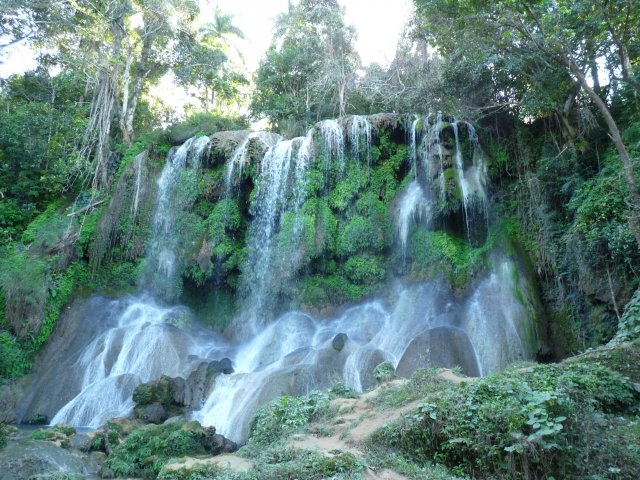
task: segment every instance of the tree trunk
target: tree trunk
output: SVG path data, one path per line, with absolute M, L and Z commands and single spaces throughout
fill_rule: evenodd
M 631 199 L 631 214 L 629 218 L 629 226 L 639 246 L 640 246 L 640 225 L 639 221 L 640 207 L 640 198 L 634 173 L 633 162 L 623 141 L 620 132 L 614 119 L 605 103 L 589 84 L 584 74 L 573 58 L 568 55 L 564 55 L 564 60 L 582 87 L 596 105 L 602 114 L 609 129 L 610 136 L 617 150 L 623 165 L 625 176 Z
M 148 64 L 151 46 L 151 41 L 148 36 L 144 42 L 139 62 L 135 70 L 134 84 L 128 96 L 128 101 L 125 105 L 123 100 L 123 109 L 120 123 L 123 137 L 128 143 L 132 143 L 134 136 L 134 129 L 133 125 L 134 121 L 136 108 L 144 86 L 144 82 L 149 74 Z
M 128 109 L 131 77 L 131 70 L 132 56 L 131 49 L 127 48 L 127 57 L 123 81 L 123 97 L 119 125 L 122 135 L 124 141 L 130 145 L 133 142 L 129 131 L 126 127 L 126 117 Z

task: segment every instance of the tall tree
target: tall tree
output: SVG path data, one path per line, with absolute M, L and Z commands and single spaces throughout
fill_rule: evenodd
M 623 165 L 630 197 L 631 209 L 629 224 L 636 240 L 640 245 L 640 199 L 634 171 L 634 163 L 624 142 L 618 125 L 607 103 L 592 80 L 596 74 L 595 59 L 617 45 L 612 30 L 620 38 L 631 39 L 630 32 L 636 32 L 640 29 L 638 13 L 640 9 L 636 2 L 583 0 L 576 2 L 565 0 L 503 0 L 489 1 L 467 0 L 415 0 L 419 13 L 437 46 L 446 51 L 451 52 L 466 49 L 483 53 L 485 60 L 500 58 L 513 64 L 524 60 L 535 63 L 544 71 L 568 76 L 587 96 L 597 108 L 606 123 L 610 136 Z M 629 70 L 629 64 L 624 65 L 628 56 L 628 49 L 621 53 L 620 48 L 627 45 L 619 45 L 617 53 L 618 61 L 611 70 L 627 71 L 627 82 L 633 84 L 632 74 Z M 466 32 L 473 35 L 473 42 L 463 42 L 453 32 Z M 534 91 L 542 92 L 543 83 L 532 82 L 531 87 Z M 608 16 L 613 19 L 614 11 L 616 20 L 605 23 Z M 617 10 L 615 5 L 625 7 Z
M 289 5 L 289 11 L 278 18 L 272 43 L 257 72 L 255 92 L 251 108 L 255 116 L 265 116 L 278 126 L 286 120 L 310 123 L 326 116 L 345 115 L 348 87 L 354 79 L 359 60 L 354 47 L 355 30 L 345 24 L 343 10 L 335 0 L 301 0 L 299 5 Z
M 2 14 L 24 19 L 23 23 L 12 30 L 13 37 L 27 36 L 35 42 L 48 47 L 48 59 L 66 68 L 84 72 L 89 90 L 93 95 L 89 121 L 79 158 L 81 166 L 92 171 L 92 185 L 96 189 L 108 183 L 107 167 L 110 141 L 115 132 L 113 127 L 117 125 L 122 139 L 129 144 L 134 139 L 136 114 L 142 96 L 147 88 L 168 72 L 174 72 L 180 84 L 187 86 L 207 84 L 208 88 L 228 91 L 230 82 L 240 80 L 229 71 L 223 76 L 218 75 L 227 64 L 227 56 L 220 46 L 205 42 L 197 30 L 198 5 L 195 0 L 67 0 L 60 2 L 45 2 L 41 0 L 12 0 L 11 10 Z

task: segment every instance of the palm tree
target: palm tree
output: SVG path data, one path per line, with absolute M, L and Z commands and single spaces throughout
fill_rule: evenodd
M 213 46 L 219 46 L 219 42 L 224 46 L 229 47 L 231 43 L 228 38 L 232 36 L 242 40 L 245 39 L 244 33 L 239 28 L 233 24 L 233 15 L 222 12 L 217 6 L 214 13 L 214 17 L 212 21 L 203 25 L 200 29 L 200 34 L 203 42 L 210 44 Z

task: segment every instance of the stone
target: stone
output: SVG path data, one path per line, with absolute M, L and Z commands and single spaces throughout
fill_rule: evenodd
M 387 354 L 379 349 L 365 347 L 356 352 L 357 358 L 357 367 L 359 375 L 360 387 L 364 390 L 375 388 L 378 382 L 374 373 L 377 366 L 385 362 L 389 359 Z
M 473 346 L 465 332 L 457 327 L 441 326 L 424 331 L 416 336 L 408 345 L 396 369 L 396 373 L 400 376 L 409 378 L 417 368 L 425 368 L 440 367 L 449 368 L 460 367 L 466 376 L 479 376 L 479 371 Z
M 348 336 L 344 333 L 339 333 L 334 337 L 332 341 L 332 345 L 333 349 L 339 352 L 341 352 L 345 345 L 345 344 L 348 340 Z
M 69 437 L 70 447 L 83 452 L 89 452 L 91 448 L 91 438 L 88 434 L 84 433 L 77 433 Z
M 97 465 L 88 456 L 75 450 L 61 447 L 50 441 L 30 440 L 22 440 L 20 441 L 11 441 L 4 449 L 0 450 L 0 479 L 5 480 L 29 480 L 39 478 L 54 478 L 62 472 L 67 475 L 63 478 L 70 479 L 94 478 L 97 471 Z
M 157 424 L 162 423 L 170 417 L 163 405 L 158 402 L 156 402 L 148 405 L 141 405 L 134 408 L 134 417 L 141 420 L 145 422 Z
M 225 453 L 232 453 L 238 449 L 238 445 L 234 442 L 220 434 L 217 434 L 214 427 L 207 427 L 203 429 L 205 432 L 205 437 L 204 446 L 213 456 Z
M 234 373 L 234 370 L 232 362 L 229 358 L 223 358 L 222 360 L 210 362 L 207 367 L 213 371 L 213 372 L 217 373 L 230 374 Z

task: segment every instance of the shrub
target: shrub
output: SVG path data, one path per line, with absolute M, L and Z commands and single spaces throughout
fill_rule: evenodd
M 373 435 L 372 444 L 396 449 L 419 463 L 434 461 L 444 464 L 458 473 L 464 473 L 479 478 L 494 476 L 516 478 L 538 477 L 552 475 L 562 478 L 585 478 L 582 456 L 589 447 L 584 441 L 593 435 L 593 423 L 596 418 L 607 419 L 606 413 L 623 414 L 636 405 L 640 397 L 634 386 L 619 374 L 599 364 L 569 363 L 540 366 L 523 370 L 513 370 L 457 386 L 451 385 L 427 396 L 415 412 L 396 424 L 384 427 Z M 619 457 L 610 467 L 621 469 Z
M 327 408 L 329 404 L 329 396 L 325 393 L 316 392 L 302 397 L 282 396 L 263 407 L 259 409 L 250 425 L 249 446 L 267 445 L 283 438 L 291 433 L 300 430 Z
M 176 422 L 164 425 L 148 425 L 135 429 L 126 437 L 124 441 L 113 449 L 106 461 L 106 465 L 118 476 L 132 477 L 155 478 L 163 467 L 171 458 L 187 455 L 197 455 L 207 453 L 208 438 L 215 433 L 215 429 L 205 429 L 197 422 Z

